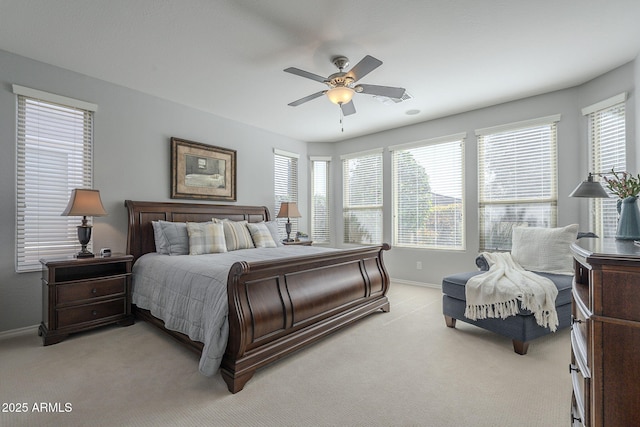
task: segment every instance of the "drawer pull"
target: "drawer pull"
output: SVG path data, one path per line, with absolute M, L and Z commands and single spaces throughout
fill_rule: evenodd
M 95 295 L 97 293 L 97 289 L 95 288 L 93 288 L 91 292 L 91 293 Z
M 96 316 L 97 315 L 97 311 L 95 310 L 93 310 L 92 313 L 93 316 Z
M 571 374 L 574 371 L 579 373 L 580 371 L 580 369 L 576 366 L 572 364 L 569 365 L 569 370 Z

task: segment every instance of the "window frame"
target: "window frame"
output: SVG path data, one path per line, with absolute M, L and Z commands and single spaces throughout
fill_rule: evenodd
M 286 232 L 285 225 L 288 218 L 279 218 L 277 217 L 280 210 L 281 202 L 296 202 L 300 211 L 299 200 L 299 154 L 274 148 L 273 150 L 274 156 L 273 158 L 274 162 L 274 219 L 277 223 L 280 236 L 286 236 Z M 295 238 L 299 225 L 299 218 L 289 218 L 291 225 L 291 236 Z M 287 162 L 288 167 L 286 171 L 282 170 L 278 171 L 279 162 Z M 279 190 L 282 190 L 282 185 L 287 187 L 286 194 L 279 194 Z M 280 182 L 277 180 L 285 175 L 288 175 L 285 181 Z
M 465 132 L 452 135 L 429 139 L 407 144 L 403 144 L 389 147 L 391 154 L 392 190 L 393 231 L 392 236 L 394 246 L 416 249 L 445 250 L 466 250 L 465 199 L 464 189 L 465 185 L 465 172 L 464 151 L 465 141 L 467 134 Z M 454 215 L 460 217 L 454 219 L 456 232 L 453 238 L 454 244 L 438 244 L 439 237 L 437 233 L 431 238 L 436 242 L 432 244 L 419 242 L 411 244 L 405 241 L 401 242 L 400 223 L 401 213 L 399 212 L 401 192 L 399 187 L 400 181 L 398 168 L 399 154 L 412 151 L 425 150 L 427 153 L 415 153 L 424 157 L 427 163 L 431 157 L 430 149 L 437 150 L 441 147 L 447 149 L 452 148 L 450 155 L 458 156 L 457 160 L 459 164 L 458 187 L 454 190 L 459 192 L 459 197 L 444 196 L 436 192 L 430 187 L 429 192 L 432 195 L 430 199 L 436 198 L 459 199 L 459 204 L 455 209 Z M 431 170 L 431 175 L 442 175 L 450 170 L 449 163 L 444 169 L 438 173 L 438 169 L 443 169 L 442 162 L 434 159 L 435 164 L 421 163 L 428 177 Z M 441 225 L 445 226 L 452 219 L 445 216 Z M 434 226 L 441 222 L 436 217 Z M 440 203 L 432 208 L 443 207 Z M 414 230 L 414 234 L 419 234 L 419 230 Z
M 310 160 L 311 166 L 310 170 L 311 174 L 311 204 L 310 237 L 314 244 L 331 244 L 332 224 L 331 216 L 332 210 L 331 181 L 330 177 L 332 157 L 328 156 L 310 156 Z M 324 164 L 324 179 L 322 183 L 322 189 L 316 189 L 317 184 L 316 169 L 317 164 Z M 323 196 L 320 194 L 316 195 L 317 191 L 324 192 L 324 197 L 325 213 L 321 213 L 317 212 L 317 202 L 320 202 L 319 198 Z M 324 223 L 324 227 L 317 226 L 317 222 Z
M 600 175 L 610 173 L 613 168 L 616 172 L 627 171 L 626 122 L 626 108 L 627 92 L 619 94 L 581 109 L 581 113 L 587 118 L 587 133 L 590 171 L 596 175 L 596 180 L 601 181 Z M 594 198 L 589 200 L 589 214 L 590 229 L 597 235 L 603 238 L 615 237 L 617 229 L 617 197 L 604 186 L 606 192 L 612 197 L 608 199 Z M 602 123 L 602 114 L 614 113 L 616 109 L 622 110 L 622 138 L 613 138 L 610 133 L 611 127 L 607 133 L 611 138 L 607 141 L 610 145 L 605 154 L 602 148 L 603 137 L 600 132 L 601 128 L 609 123 Z M 620 131 L 619 127 L 615 127 L 616 132 Z
M 546 215 L 535 219 L 533 226 L 553 227 L 557 225 L 558 180 L 557 163 L 558 139 L 557 125 L 561 118 L 560 114 L 476 130 L 478 157 L 478 209 L 479 231 L 479 250 L 498 250 L 507 251 L 511 249 L 511 232 L 513 227 L 525 222 L 530 226 L 531 212 Z M 537 195 L 530 193 L 521 197 L 512 191 L 503 193 L 503 197 L 491 196 L 491 191 L 485 191 L 488 175 L 493 175 L 485 172 L 485 165 L 489 160 L 493 160 L 499 163 L 500 159 L 515 155 L 513 150 L 521 156 L 522 142 L 531 141 L 528 148 L 535 147 L 536 130 L 541 130 L 549 126 L 548 145 L 541 144 L 537 154 L 541 160 L 538 167 L 529 167 L 529 171 L 536 171 L 548 183 L 548 187 L 539 190 Z M 511 153 L 500 152 L 502 156 L 494 156 L 495 159 L 487 159 L 487 143 L 509 143 L 509 138 L 521 144 L 512 143 Z M 486 218 L 493 213 L 491 208 L 503 206 L 505 211 L 511 211 L 510 215 L 516 215 L 513 219 L 507 218 L 507 221 L 491 221 Z M 499 167 L 496 169 L 509 172 L 517 177 L 508 182 L 517 182 L 522 171 L 515 165 L 509 169 Z M 548 170 L 543 173 L 544 165 L 548 161 Z M 520 221 L 517 217 L 522 215 L 526 215 Z M 504 164 L 511 164 L 513 161 L 505 161 Z M 527 162 L 531 164 L 531 157 Z M 541 143 L 544 137 L 540 136 Z
M 65 217 L 61 215 L 67 205 L 72 190 L 76 188 L 93 188 L 93 148 L 94 142 L 93 129 L 94 115 L 98 105 L 13 84 L 13 92 L 16 96 L 16 183 L 15 271 L 19 273 L 41 270 L 40 259 L 67 256 L 78 251 L 80 246 L 77 236 L 78 217 Z M 91 241 L 87 249 L 92 250 Z
M 384 168 L 383 149 L 379 148 L 362 152 L 341 155 L 342 167 L 343 191 L 343 244 L 370 245 L 381 244 L 383 239 L 384 227 L 384 213 L 383 208 L 384 186 L 383 172 Z M 379 163 L 377 170 L 367 170 L 368 176 L 361 177 L 365 179 L 375 176 L 369 184 L 375 184 L 377 194 L 376 199 L 367 204 L 361 203 L 351 203 L 351 194 L 363 189 L 356 188 L 352 188 L 350 184 L 349 164 L 353 161 L 364 160 L 375 156 L 375 160 Z M 366 225 L 372 225 L 375 229 L 365 229 L 360 232 L 361 239 L 351 239 L 350 226 L 351 222 L 349 218 L 357 212 L 363 213 L 368 211 L 374 217 L 374 221 Z M 364 229 L 359 224 L 358 229 Z M 365 239 L 366 235 L 369 235 L 369 239 Z M 372 237 L 370 232 L 374 232 Z M 379 218 L 375 218 L 376 214 Z

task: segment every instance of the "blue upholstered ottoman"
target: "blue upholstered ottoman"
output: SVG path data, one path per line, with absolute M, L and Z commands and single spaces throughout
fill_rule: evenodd
M 466 305 L 465 290 L 466 282 L 472 277 L 485 271 L 477 271 L 473 272 L 461 273 L 445 277 L 442 282 L 443 300 L 443 312 L 447 327 L 455 328 L 456 319 L 511 338 L 515 352 L 522 355 L 527 353 L 529 342 L 538 337 L 551 333 L 550 329 L 539 326 L 531 312 L 527 310 L 521 310 L 518 315 L 508 317 L 504 319 L 498 318 L 479 319 L 475 321 L 468 319 L 464 315 Z M 558 330 L 567 327 L 571 324 L 571 300 L 572 276 L 546 273 L 536 273 L 552 280 L 558 289 L 558 294 L 556 300 L 556 307 L 559 321 Z

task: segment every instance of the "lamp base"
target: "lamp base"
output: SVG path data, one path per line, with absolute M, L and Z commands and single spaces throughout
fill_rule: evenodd
M 87 251 L 85 252 L 81 251 L 76 254 L 76 258 L 94 258 L 95 256 L 96 255 L 91 252 Z
M 76 254 L 76 258 L 93 258 L 96 256 L 86 248 L 90 240 L 91 236 L 92 226 L 86 224 L 86 217 L 84 217 L 82 225 L 77 226 L 78 239 L 81 245 L 81 251 Z

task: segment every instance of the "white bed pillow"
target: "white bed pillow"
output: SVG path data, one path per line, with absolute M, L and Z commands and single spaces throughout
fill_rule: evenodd
M 276 248 L 277 246 L 266 223 L 261 222 L 259 223 L 247 223 L 247 227 L 250 233 L 256 248 Z
M 163 254 L 169 255 L 169 245 L 167 240 L 163 232 L 159 221 L 152 221 L 152 225 L 154 233 L 154 240 L 156 249 L 156 253 Z
M 184 255 L 189 254 L 189 238 L 187 228 L 187 224 L 183 222 L 172 222 L 159 220 L 161 221 L 157 221 L 158 225 L 154 227 L 154 237 L 156 240 L 156 251 L 159 251 L 158 245 L 158 241 L 160 241 L 160 249 L 164 252 L 159 252 L 171 255 Z M 159 227 L 162 235 L 157 237 L 155 235 L 155 227 Z
M 222 223 L 215 223 L 211 222 L 203 223 L 194 223 L 188 222 L 187 225 L 189 240 L 189 255 L 197 255 L 215 253 L 222 253 L 227 252 L 224 229 Z
M 216 218 L 212 218 L 214 223 L 222 223 L 224 230 L 224 234 L 226 243 L 226 247 L 228 251 L 243 249 L 255 248 L 251 235 L 247 227 L 247 221 L 234 221 L 227 219 L 220 220 Z
M 564 227 L 554 228 L 528 227 L 513 227 L 511 254 L 514 260 L 526 270 L 541 272 L 573 275 L 573 259 L 569 245 L 577 240 L 578 224 L 573 224 Z
M 280 238 L 278 226 L 278 222 L 276 221 L 267 221 L 269 222 L 265 222 L 265 224 L 269 230 L 273 240 L 278 247 L 283 246 L 284 246 Z

